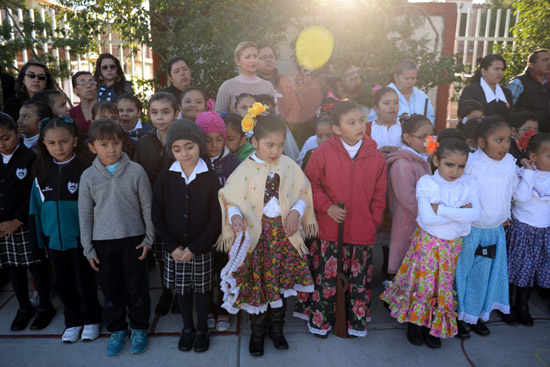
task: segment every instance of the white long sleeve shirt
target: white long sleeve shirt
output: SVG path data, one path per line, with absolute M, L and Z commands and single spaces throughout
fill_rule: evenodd
M 490 159 L 481 149 L 470 154 L 468 160 L 464 173 L 472 177 L 476 180 L 481 204 L 481 217 L 471 225 L 481 228 L 487 229 L 494 228 L 502 224 L 511 217 L 511 206 L 512 196 L 515 191 L 518 184 L 518 178 L 517 167 L 515 163 L 516 159 L 508 153 L 501 161 Z
M 377 142 L 378 148 L 386 146 L 393 146 L 401 148 L 403 146 L 402 135 L 402 128 L 400 122 L 398 121 L 394 124 L 390 126 L 380 125 L 374 120 L 371 125 L 371 138 Z
M 543 228 L 550 227 L 550 172 L 535 170 L 521 169 L 519 174 L 521 178 L 517 188 L 513 195 L 512 212 L 512 217 L 521 222 L 537 228 Z
M 471 230 L 471 223 L 479 219 L 481 212 L 481 207 L 478 196 L 477 184 L 474 179 L 466 175 L 461 176 L 458 180 L 450 182 L 442 178 L 436 170 L 433 176 L 427 175 L 421 177 L 417 183 L 416 190 L 416 194 L 418 202 L 418 212 L 417 223 L 422 229 L 439 238 L 446 240 L 454 240 L 459 237 L 469 234 Z M 431 204 L 439 204 L 436 214 Z M 473 208 L 460 208 L 462 205 L 471 204 Z

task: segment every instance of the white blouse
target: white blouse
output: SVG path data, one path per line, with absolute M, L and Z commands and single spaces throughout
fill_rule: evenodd
M 487 229 L 496 227 L 502 224 L 511 217 L 511 206 L 512 196 L 515 191 L 518 184 L 517 167 L 515 163 L 516 159 L 508 153 L 501 161 L 490 159 L 480 148 L 469 155 L 466 167 L 464 173 L 472 177 L 476 180 L 478 187 L 481 206 L 481 219 L 471 224 L 474 226 Z
M 385 146 L 393 146 L 401 148 L 403 144 L 401 136 L 402 134 L 402 130 L 400 122 L 398 120 L 395 124 L 388 126 L 380 125 L 374 120 L 371 125 L 371 138 L 377 142 L 378 148 Z
M 422 229 L 435 236 L 441 239 L 448 240 L 454 240 L 459 237 L 469 234 L 471 230 L 471 223 L 480 219 L 481 211 L 481 207 L 478 196 L 477 184 L 474 179 L 466 175 L 464 175 L 452 182 L 447 181 L 440 176 L 437 169 L 433 176 L 427 175 L 421 177 L 417 183 L 416 190 L 416 194 L 418 202 L 418 212 L 417 223 Z M 430 204 L 438 204 L 437 214 Z M 472 208 L 460 208 L 462 205 L 471 204 Z
M 543 228 L 550 227 L 550 172 L 537 170 L 535 171 L 521 168 L 520 173 L 521 177 L 516 191 L 513 196 L 512 211 L 512 217 L 521 222 L 537 228 Z

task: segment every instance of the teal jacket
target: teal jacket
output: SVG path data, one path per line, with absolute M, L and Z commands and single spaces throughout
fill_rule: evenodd
M 31 193 L 30 204 L 30 223 L 29 228 L 31 244 L 34 250 L 45 247 L 60 251 L 77 248 L 80 236 L 78 206 L 78 192 L 80 177 L 87 166 L 76 158 L 63 165 L 58 165 L 52 162 L 44 178 L 37 177 L 34 182 Z

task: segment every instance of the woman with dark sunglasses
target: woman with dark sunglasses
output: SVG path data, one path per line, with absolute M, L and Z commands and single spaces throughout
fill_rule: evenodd
M 131 82 L 127 81 L 119 60 L 110 53 L 103 53 L 98 57 L 94 74 L 94 78 L 98 81 L 97 91 L 98 95 L 98 101 L 106 100 L 107 101 L 111 101 L 116 103 L 118 96 L 124 93 L 134 94 L 132 89 Z
M 8 99 L 5 103 L 4 112 L 8 114 L 16 121 L 19 119 L 19 112 L 23 102 L 31 99 L 33 95 L 40 91 L 54 89 L 53 77 L 47 66 L 37 61 L 28 61 L 21 69 L 17 77 L 15 87 L 16 95 Z

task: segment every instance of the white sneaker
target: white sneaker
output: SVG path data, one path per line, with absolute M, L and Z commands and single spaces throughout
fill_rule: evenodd
M 80 336 L 80 332 L 81 332 L 83 328 L 82 326 L 78 326 L 76 327 L 71 327 L 66 329 L 62 336 L 62 342 L 67 343 L 73 343 L 79 340 Z
M 84 326 L 81 336 L 81 340 L 84 341 L 90 341 L 94 340 L 98 338 L 100 334 L 100 324 L 89 324 Z

